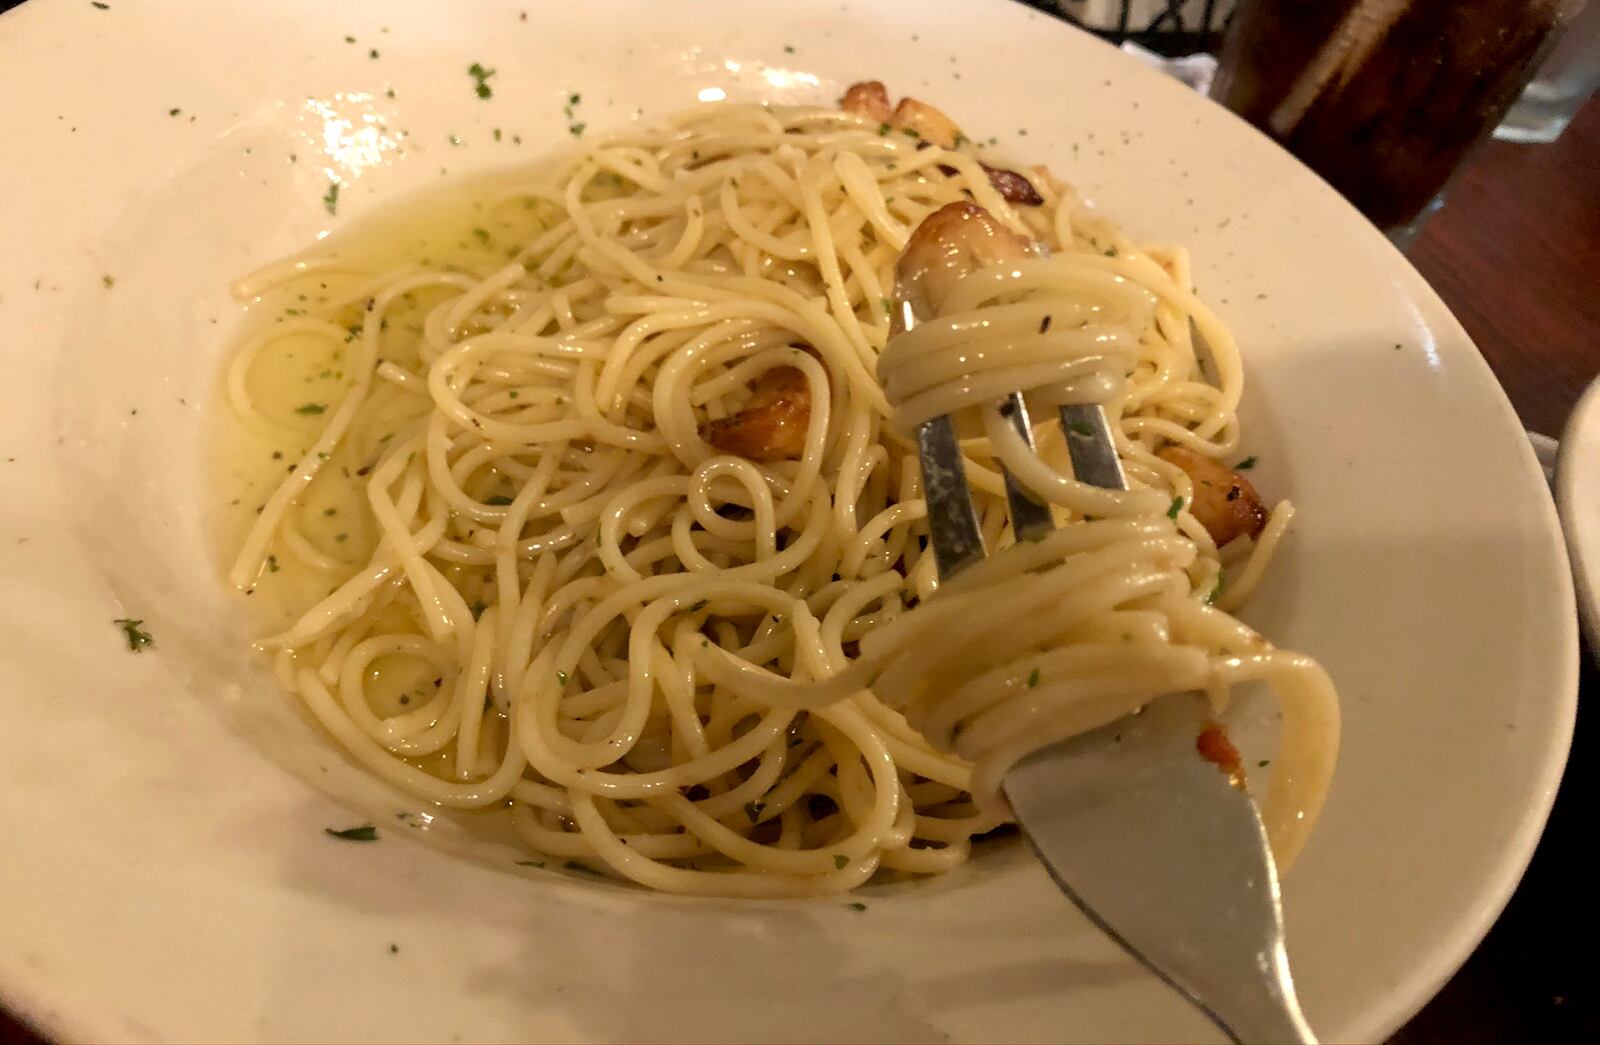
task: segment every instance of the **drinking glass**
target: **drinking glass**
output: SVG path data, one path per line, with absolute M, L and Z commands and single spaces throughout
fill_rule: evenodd
M 1466 153 L 1497 126 L 1581 0 L 1240 0 L 1224 43 L 1211 96 L 1267 132 L 1323 177 L 1395 241 L 1403 245 L 1436 204 L 1441 190 Z
M 1495 132 L 1495 138 L 1520 142 L 1550 142 L 1559 137 L 1578 110 L 1600 85 L 1600 2 L 1590 0 L 1572 21 Z

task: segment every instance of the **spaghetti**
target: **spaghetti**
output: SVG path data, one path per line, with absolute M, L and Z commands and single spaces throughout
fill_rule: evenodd
M 1205 690 L 1220 706 L 1238 683 L 1264 678 L 1282 698 L 1285 731 L 1267 797 L 1268 827 L 1282 857 L 1299 847 L 1326 789 L 1338 721 L 1332 689 L 1313 661 L 1274 648 L 1226 613 L 1259 577 L 1289 515 L 1280 505 L 1262 537 L 1219 548 L 1192 513 L 1193 479 L 1158 453 L 1172 443 L 1214 460 L 1237 451 L 1241 363 L 1228 331 L 1193 294 L 1184 252 L 1138 247 L 1042 171 L 1030 177 L 1040 203 L 1014 206 L 968 145 L 940 146 L 851 112 L 714 104 L 614 136 L 502 185 L 484 208 L 521 217 L 521 233 L 466 263 L 369 267 L 330 243 L 241 281 L 241 296 L 295 305 L 242 343 L 227 374 L 227 398 L 242 429 L 289 452 L 242 538 L 229 580 L 248 592 L 274 591 L 290 611 L 285 626 L 261 640 L 282 680 L 353 760 L 422 801 L 458 808 L 504 807 L 530 849 L 669 892 L 754 897 L 836 894 L 883 874 L 937 874 L 968 859 L 974 838 L 1007 821 L 999 777 L 1028 746 L 1082 731 L 1174 690 Z M 983 420 L 986 399 L 947 352 L 958 338 L 1033 361 L 1029 395 L 1105 402 L 1133 490 L 1107 493 L 1072 482 L 1060 427 L 1040 426 L 1040 456 L 1028 460 Z M 961 284 L 937 321 L 889 344 L 894 266 L 913 229 L 941 206 L 969 199 L 1051 253 L 1007 275 L 988 271 Z M 991 558 L 939 588 L 907 425 L 944 411 L 976 419 L 964 448 Z M 1060 530 L 1040 543 L 1009 547 L 1001 463 L 1054 505 Z M 726 432 L 757 421 L 763 388 L 776 388 L 781 453 L 727 452 Z M 337 395 L 290 408 L 297 368 L 318 367 Z M 1190 322 L 1208 341 L 1218 380 L 1203 377 Z

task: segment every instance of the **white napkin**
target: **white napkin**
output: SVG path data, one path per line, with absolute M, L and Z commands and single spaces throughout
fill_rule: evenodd
M 1125 41 L 1120 45 L 1123 51 L 1168 74 L 1203 94 L 1208 93 L 1217 65 L 1215 57 L 1208 54 L 1198 54 L 1173 58 L 1167 58 L 1131 41 Z

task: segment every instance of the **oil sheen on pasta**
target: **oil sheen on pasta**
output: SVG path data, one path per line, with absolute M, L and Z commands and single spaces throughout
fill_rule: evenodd
M 1266 791 L 1266 820 L 1280 856 L 1293 855 L 1311 826 L 1331 772 L 1338 714 L 1328 679 L 1308 658 L 1278 650 L 1225 612 L 1250 593 L 1289 517 L 1281 505 L 1260 541 L 1218 549 L 1182 506 L 1194 489 L 1154 451 L 1170 441 L 1220 459 L 1237 454 L 1242 363 L 1227 329 L 1193 296 L 1184 252 L 1134 244 L 1052 178 L 1038 177 L 1043 206 L 1012 208 L 992 190 L 970 147 L 933 149 L 841 111 L 715 105 L 626 132 L 542 165 L 403 202 L 239 283 L 251 317 L 227 372 L 219 471 L 230 580 L 250 595 L 279 678 L 353 760 L 422 801 L 460 809 L 502 809 L 532 852 L 673 892 L 749 897 L 837 894 L 879 875 L 941 873 L 969 858 L 972 839 L 1007 820 L 998 780 L 1025 751 L 1179 690 L 1207 691 L 1221 708 L 1236 683 L 1263 678 L 1283 702 L 1285 731 Z M 937 592 L 915 454 L 895 428 L 876 365 L 890 335 L 891 273 L 911 229 L 941 205 L 969 198 L 1052 252 L 1017 284 L 959 291 L 952 317 L 978 349 L 1001 346 L 982 310 L 1008 308 L 1012 330 L 1061 315 L 1060 350 L 1113 359 L 1095 395 L 1109 409 L 1133 490 L 1087 493 L 1070 481 L 1062 433 L 1043 424 L 1035 492 L 1052 502 L 1061 530 L 1040 544 L 1011 545 L 997 463 L 1017 455 L 975 430 L 965 449 L 992 558 Z M 793 459 L 751 460 L 716 451 L 699 434 L 707 420 L 737 414 L 761 374 L 782 365 L 802 374 L 809 399 L 803 448 Z M 1216 371 L 1207 379 L 1188 330 L 1191 319 L 1208 339 Z M 1070 325 L 1114 330 L 1115 353 Z M 953 390 L 941 410 L 978 409 Z

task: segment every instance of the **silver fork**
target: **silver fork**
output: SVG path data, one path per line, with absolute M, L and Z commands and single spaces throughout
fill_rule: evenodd
M 1194 748 L 1209 711 L 1202 697 L 1174 694 L 1099 730 L 1044 748 L 1009 770 L 1002 785 L 1017 820 L 1061 891 L 1127 952 L 1184 996 L 1235 1042 L 1315 1042 L 1295 995 L 1284 945 L 1278 878 L 1255 803 Z M 940 576 L 945 581 L 986 554 L 952 421 L 943 415 L 922 424 L 916 433 L 933 547 Z M 1059 410 L 1075 475 L 1083 482 L 1109 489 L 1127 489 L 1105 411 L 1097 404 L 1061 406 Z M 1007 472 L 1004 485 L 1017 540 L 1040 538 L 1055 528 L 1048 507 L 1037 502 Z M 999 407 L 1030 448 L 1034 445 L 1024 396 L 1013 392 Z M 902 300 L 899 321 L 906 330 L 923 318 Z

